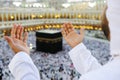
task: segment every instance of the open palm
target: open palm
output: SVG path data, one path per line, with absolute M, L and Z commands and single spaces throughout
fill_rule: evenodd
M 28 33 L 26 32 L 23 37 L 23 27 L 20 25 L 14 25 L 14 26 L 11 31 L 11 37 L 7 36 L 5 36 L 5 38 L 7 41 L 9 45 L 15 53 L 17 53 L 21 51 L 25 52 L 29 54 L 29 49 L 27 45 L 27 44 Z
M 72 47 L 72 48 L 76 46 L 83 41 L 84 35 L 84 29 L 82 29 L 80 30 L 80 34 L 77 33 L 74 29 L 72 24 L 70 23 L 65 23 L 63 26 L 62 30 L 62 34 L 67 43 Z

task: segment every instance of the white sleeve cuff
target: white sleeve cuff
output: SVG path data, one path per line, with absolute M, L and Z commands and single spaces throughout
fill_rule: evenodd
M 72 49 L 69 53 L 70 56 L 75 57 L 77 56 L 77 53 L 78 55 L 80 51 L 85 50 L 86 50 L 86 46 L 82 43 L 79 44 Z M 81 54 L 83 54 L 82 52 Z
M 14 69 L 14 68 L 16 64 L 18 64 L 22 62 L 26 62 L 29 63 L 34 64 L 32 60 L 28 54 L 24 52 L 18 52 L 13 58 L 10 63 L 9 66 L 8 66 L 12 74 Z

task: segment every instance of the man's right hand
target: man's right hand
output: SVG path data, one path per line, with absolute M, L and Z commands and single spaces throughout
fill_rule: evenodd
M 75 31 L 72 24 L 70 23 L 65 23 L 64 25 L 63 23 L 62 34 L 67 43 L 73 48 L 83 41 L 84 37 L 84 29 L 80 29 L 80 34 L 79 34 L 76 32 Z
M 4 37 L 7 41 L 12 50 L 16 53 L 15 54 L 21 51 L 26 52 L 28 54 L 30 54 L 29 49 L 27 45 L 27 42 L 28 34 L 26 31 L 23 37 L 23 30 L 24 30 L 22 26 L 21 25 L 17 25 L 15 24 L 11 31 L 11 37 L 7 36 Z

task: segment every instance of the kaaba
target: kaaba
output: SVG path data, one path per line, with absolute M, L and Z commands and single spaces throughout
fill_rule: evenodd
M 36 50 L 39 51 L 51 53 L 55 53 L 62 50 L 62 36 L 60 31 L 56 30 L 40 30 L 36 32 Z

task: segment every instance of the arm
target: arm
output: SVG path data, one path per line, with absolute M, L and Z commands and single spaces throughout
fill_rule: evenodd
M 40 80 L 39 75 L 38 69 L 37 69 L 29 55 L 24 52 L 18 52 L 13 58 L 9 65 L 9 68 L 15 79 L 16 80 Z
M 74 65 L 78 72 L 82 74 L 89 71 L 99 68 L 101 66 L 97 61 L 91 54 L 89 50 L 87 50 L 87 49 L 82 43 L 82 42 L 84 38 L 84 29 L 80 29 L 80 34 L 77 33 L 74 28 L 72 24 L 70 23 L 65 23 L 63 26 L 62 30 L 62 34 L 64 38 L 68 44 L 69 45 L 73 48 L 69 53 L 70 56 L 72 60 Z
M 11 37 L 9 36 L 5 36 L 5 38 L 7 41 L 12 50 L 14 51 L 15 55 L 9 65 L 9 68 L 11 72 L 15 78 L 15 80 L 40 80 L 39 75 L 39 73 L 37 69 L 29 55 L 30 55 L 30 52 L 28 47 L 27 44 L 28 33 L 26 31 L 24 35 L 23 33 L 23 29 L 24 30 L 22 26 L 20 25 L 14 25 L 14 26 L 11 31 Z
M 72 61 L 76 70 L 80 73 L 83 74 L 90 71 L 100 68 L 101 66 L 96 59 L 92 56 L 90 51 L 87 49 L 83 43 L 81 43 L 79 44 L 70 51 L 69 54 Z

